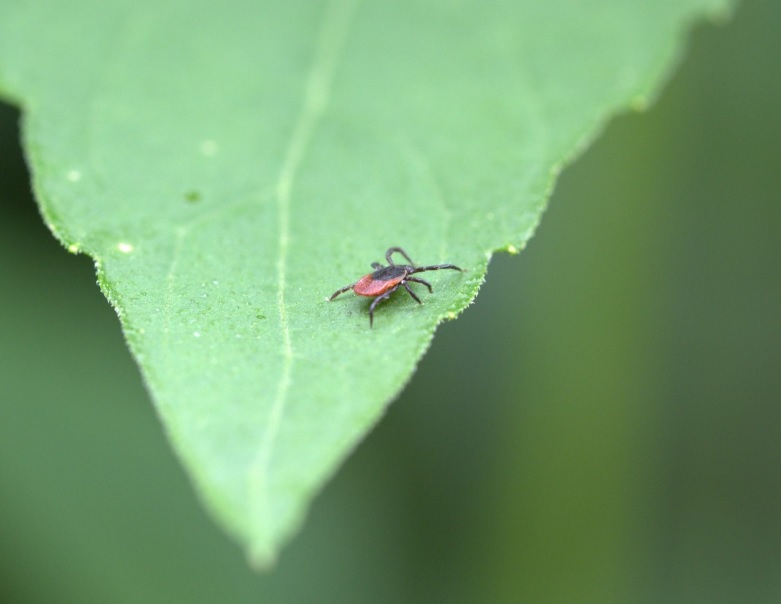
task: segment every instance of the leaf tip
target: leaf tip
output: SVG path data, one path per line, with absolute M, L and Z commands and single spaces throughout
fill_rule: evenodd
M 275 567 L 277 559 L 276 553 L 271 545 L 266 541 L 258 542 L 251 545 L 247 555 L 249 564 L 256 572 L 267 572 L 271 570 Z

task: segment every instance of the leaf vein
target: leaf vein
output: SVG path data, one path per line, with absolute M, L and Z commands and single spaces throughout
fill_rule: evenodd
M 250 505 L 257 506 L 250 510 L 254 540 L 253 557 L 259 564 L 269 560 L 274 543 L 269 476 L 270 466 L 281 423 L 288 403 L 294 356 L 289 325 L 286 295 L 288 251 L 290 244 L 290 213 L 294 183 L 317 126 L 328 104 L 332 83 L 358 0 L 332 0 L 325 9 L 306 84 L 302 106 L 291 135 L 276 184 L 279 238 L 277 260 L 277 304 L 281 337 L 282 366 L 275 394 L 255 458 L 250 465 L 248 479 Z
M 175 240 L 170 264 L 166 275 L 165 294 L 163 305 L 163 321 L 162 348 L 166 353 L 169 352 L 171 315 L 174 304 L 174 285 L 180 257 L 184 241 L 189 231 L 186 227 L 177 227 L 175 231 Z

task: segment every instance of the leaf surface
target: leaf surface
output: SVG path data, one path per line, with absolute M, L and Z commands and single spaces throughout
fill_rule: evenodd
M 43 216 L 70 251 L 88 253 L 96 262 L 100 285 L 116 311 L 171 441 L 211 511 L 259 565 L 268 564 L 298 525 L 312 496 L 375 422 L 409 378 L 441 319 L 454 317 L 473 300 L 494 250 L 523 248 L 538 223 L 556 174 L 617 110 L 646 105 L 678 55 L 686 28 L 698 16 L 723 14 L 727 0 L 448 2 L 409 0 L 280 2 L 6 1 L 0 7 L 0 89 L 25 110 L 25 143 Z M 378 308 L 373 329 L 368 329 L 367 300 L 346 294 L 329 303 L 331 292 L 360 278 L 392 246 L 403 246 L 418 264 L 454 263 L 468 270 L 429 272 L 434 294 L 417 285 L 422 307 L 401 291 Z

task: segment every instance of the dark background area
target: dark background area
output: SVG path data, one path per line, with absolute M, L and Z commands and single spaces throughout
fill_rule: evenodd
M 442 326 L 413 380 L 385 418 L 315 501 L 308 520 L 270 575 L 250 572 L 242 553 L 206 516 L 167 444 L 112 311 L 97 288 L 89 259 L 68 254 L 44 228 L 32 199 L 18 140 L 18 112 L 0 105 L 0 601 L 32 603 L 139 602 L 780 602 L 781 598 L 781 141 L 781 2 L 746 2 L 726 26 L 699 25 L 691 38 L 687 58 L 651 111 L 618 117 L 592 149 L 564 173 L 539 231 L 522 255 L 495 257 L 477 302 L 457 321 Z

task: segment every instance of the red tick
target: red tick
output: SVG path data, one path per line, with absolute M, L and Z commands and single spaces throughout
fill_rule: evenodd
M 382 301 L 388 299 L 398 288 L 403 286 L 416 302 L 421 305 L 421 301 L 409 286 L 409 282 L 419 283 L 427 287 L 430 293 L 434 293 L 432 287 L 426 280 L 409 276 L 417 273 L 443 269 L 464 270 L 452 264 L 446 264 L 416 267 L 406 252 L 401 247 L 391 247 L 387 251 L 385 256 L 389 266 L 384 266 L 376 262 L 372 263 L 373 272 L 362 277 L 356 282 L 337 290 L 328 300 L 332 300 L 341 294 L 351 289 L 358 295 L 374 298 L 369 308 L 370 327 L 373 327 L 373 313 L 376 306 Z M 410 265 L 394 264 L 391 256 L 395 253 L 399 253 L 408 261 Z

